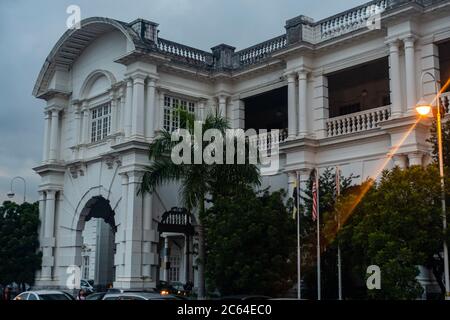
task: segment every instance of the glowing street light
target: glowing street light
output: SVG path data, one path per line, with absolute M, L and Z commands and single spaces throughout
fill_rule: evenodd
M 438 145 L 439 167 L 440 171 L 441 189 L 441 201 L 443 225 L 443 231 L 445 235 L 447 229 L 446 206 L 446 199 L 444 177 L 443 151 L 442 140 L 441 108 L 440 105 L 438 82 L 435 76 L 431 72 L 427 72 L 422 75 L 422 84 L 425 76 L 428 75 L 432 78 L 435 84 L 435 96 L 434 101 L 436 101 L 436 119 L 437 125 Z M 446 240 L 444 239 L 443 247 L 444 255 L 444 270 L 445 292 L 446 290 L 445 299 L 450 301 L 450 288 L 449 265 L 448 249 Z M 424 116 L 429 115 L 432 109 L 432 105 L 428 103 L 423 98 L 416 104 L 416 110 L 420 116 Z

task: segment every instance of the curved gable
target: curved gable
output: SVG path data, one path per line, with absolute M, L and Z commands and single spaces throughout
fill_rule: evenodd
M 81 22 L 81 28 L 77 29 L 69 30 L 61 37 L 48 56 L 40 72 L 33 91 L 34 97 L 39 97 L 47 91 L 52 77 L 56 70 L 62 70 L 69 71 L 77 59 L 90 44 L 96 39 L 102 35 L 114 30 L 117 30 L 124 34 L 130 46 L 128 51 L 135 51 L 140 41 L 139 37 L 133 29 L 126 24 L 116 20 L 105 18 L 94 17 L 86 19 Z

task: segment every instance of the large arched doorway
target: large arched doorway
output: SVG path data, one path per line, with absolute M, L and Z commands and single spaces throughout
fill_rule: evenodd
M 113 284 L 115 277 L 114 257 L 115 253 L 115 234 L 116 230 L 115 213 L 108 200 L 101 196 L 94 196 L 85 205 L 80 215 L 79 226 L 78 230 L 81 230 L 82 241 L 81 254 L 81 275 L 82 279 L 93 282 L 97 290 L 103 290 Z

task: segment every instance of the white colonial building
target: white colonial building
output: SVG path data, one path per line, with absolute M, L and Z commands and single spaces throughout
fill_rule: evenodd
M 44 146 L 42 164 L 34 169 L 43 178 L 40 186 L 41 242 L 43 253 L 42 269 L 38 275 L 38 286 L 65 287 L 67 266 L 91 264 L 85 259 L 94 259 L 82 236 L 86 220 L 103 217 L 113 230 L 114 242 L 109 249 L 115 257 L 109 261 L 114 286 L 122 288 L 152 288 L 158 280 L 179 281 L 196 281 L 194 233 L 184 231 L 194 219 L 179 212 L 167 212 L 174 207 L 180 207 L 176 186 L 164 186 L 151 195 L 137 194 L 145 166 L 149 164 L 148 147 L 160 129 L 175 130 L 179 121 L 170 111 L 178 104 L 202 118 L 209 112 L 218 112 L 227 117 L 233 128 L 280 129 L 282 134 L 269 136 L 269 143 L 280 145 L 280 169 L 264 178 L 264 185 L 292 190 L 296 172 L 300 171 L 304 182 L 313 167 L 325 168 L 339 165 L 346 176 L 352 173 L 364 180 L 377 175 L 382 168 L 427 164 L 430 160 L 430 148 L 427 140 L 430 122 L 422 121 L 410 130 L 417 120 L 413 107 L 421 96 L 431 100 L 434 95 L 434 82 L 430 76 L 421 78 L 425 71 L 444 81 L 450 76 L 450 1 L 426 0 L 377 0 L 318 22 L 302 15 L 286 21 L 286 32 L 278 37 L 239 51 L 223 43 L 207 52 L 158 37 L 158 24 L 141 19 L 128 23 L 106 18 L 89 18 L 81 22 L 81 28 L 67 31 L 54 47 L 42 67 L 33 94 L 46 101 Z M 448 108 L 448 92 L 442 97 Z M 167 228 L 160 228 L 163 219 Z

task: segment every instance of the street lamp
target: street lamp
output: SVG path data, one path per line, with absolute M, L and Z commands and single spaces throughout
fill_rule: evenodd
M 13 198 L 15 195 L 15 193 L 13 191 L 13 182 L 18 179 L 19 180 L 23 181 L 24 185 L 24 190 L 23 201 L 25 204 L 26 200 L 26 181 L 23 177 L 17 176 L 18 177 L 14 177 L 11 181 L 10 191 L 7 194 L 7 195 L 9 198 Z
M 437 124 L 438 146 L 439 168 L 440 173 L 441 189 L 441 204 L 442 208 L 443 230 L 445 235 L 447 228 L 446 208 L 445 193 L 444 170 L 443 157 L 442 134 L 441 111 L 439 93 L 438 82 L 434 75 L 429 72 L 427 72 L 422 75 L 422 85 L 425 75 L 429 75 L 433 80 L 435 84 L 436 117 Z M 446 292 L 445 297 L 446 300 L 450 300 L 450 288 L 449 265 L 449 261 L 447 243 L 445 239 L 444 240 L 443 248 L 444 252 L 444 270 L 445 288 Z M 416 105 L 416 109 L 417 113 L 421 116 L 425 116 L 429 115 L 433 108 L 433 106 L 422 98 Z

